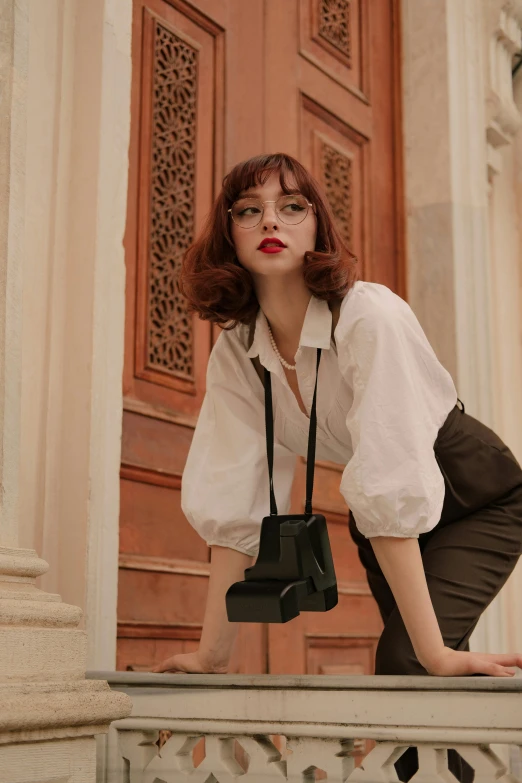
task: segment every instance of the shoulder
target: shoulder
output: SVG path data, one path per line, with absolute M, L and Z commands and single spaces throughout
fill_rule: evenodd
M 389 328 L 396 324 L 398 328 L 404 321 L 417 322 L 415 317 L 408 303 L 386 286 L 382 284 L 362 281 L 356 281 L 341 303 L 340 315 L 337 330 L 341 338 L 355 330 L 376 331 L 383 327 Z
M 212 348 L 207 367 L 207 386 L 211 384 L 225 385 L 239 390 L 242 386 L 250 391 L 252 372 L 256 373 L 247 354 L 248 327 L 239 323 L 235 328 L 228 330 L 221 330 Z
M 234 329 L 230 330 L 221 329 L 210 353 L 208 367 L 216 370 L 225 365 L 229 369 L 231 364 L 233 365 L 240 361 L 242 352 L 239 348 L 243 347 L 244 352 L 243 342 L 241 338 L 241 334 L 238 330 L 239 326 Z

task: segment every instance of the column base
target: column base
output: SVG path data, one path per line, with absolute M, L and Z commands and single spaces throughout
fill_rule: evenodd
M 80 608 L 62 603 L 59 595 L 46 593 L 35 586 L 35 579 L 49 568 L 47 563 L 39 558 L 33 550 L 0 548 L 0 783 L 27 783 L 61 779 L 77 783 L 94 783 L 96 772 L 96 750 L 95 735 L 106 732 L 112 721 L 129 715 L 133 704 L 126 694 L 111 690 L 106 681 L 85 680 L 86 656 L 86 633 L 77 628 L 82 615 Z

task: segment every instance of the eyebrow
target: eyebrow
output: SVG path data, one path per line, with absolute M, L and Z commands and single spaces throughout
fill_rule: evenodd
M 240 191 L 237 198 L 249 197 L 255 197 L 260 198 L 260 193 L 257 191 L 248 192 L 244 191 Z M 299 194 L 301 191 L 298 189 L 294 189 L 286 193 L 280 190 L 278 196 Z

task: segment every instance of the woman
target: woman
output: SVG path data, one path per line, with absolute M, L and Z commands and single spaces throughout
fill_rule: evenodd
M 227 621 L 224 595 L 231 584 L 241 580 L 257 551 L 261 519 L 268 514 L 269 502 L 264 418 L 264 390 L 251 360 L 255 357 L 272 373 L 275 436 L 274 483 L 280 514 L 288 513 L 296 454 L 305 456 L 318 348 L 322 349 L 317 388 L 317 458 L 345 464 L 340 489 L 350 509 L 349 526 L 385 624 L 376 655 L 376 674 L 488 675 L 509 677 L 522 662 L 522 656 L 471 653 L 467 642 L 481 614 L 504 584 L 522 551 L 522 470 L 509 450 L 492 431 L 460 409 L 452 378 L 438 361 L 409 305 L 385 286 L 356 279 L 355 260 L 339 236 L 324 196 L 306 169 L 289 155 L 258 156 L 235 166 L 227 176 L 203 234 L 185 256 L 179 284 L 193 312 L 225 327 L 215 344 L 208 365 L 206 393 L 183 476 L 181 505 L 187 518 L 211 548 L 211 575 L 202 635 L 198 652 L 172 655 L 153 671 L 225 672 L 238 625 Z M 330 303 L 340 301 L 339 317 L 332 340 Z M 253 344 L 248 341 L 255 318 Z

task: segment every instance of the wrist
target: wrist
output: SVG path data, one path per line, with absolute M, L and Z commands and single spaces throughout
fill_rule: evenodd
M 198 651 L 198 657 L 203 667 L 207 670 L 214 673 L 226 673 L 228 668 L 229 658 L 231 656 L 217 655 L 209 651 L 205 651 L 205 649 L 200 648 Z
M 418 657 L 420 663 L 430 675 L 437 676 L 441 670 L 441 664 L 442 662 L 450 651 L 450 648 L 443 646 L 441 648 L 437 648 L 437 650 L 422 658 Z

